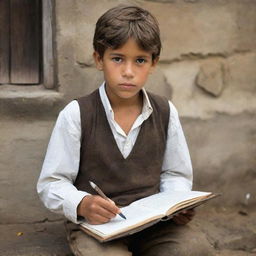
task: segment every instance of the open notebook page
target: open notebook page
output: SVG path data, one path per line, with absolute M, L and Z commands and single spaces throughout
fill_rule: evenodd
M 164 214 L 172 207 L 182 201 L 189 200 L 190 200 L 196 197 L 206 196 L 212 193 L 197 191 L 170 191 L 168 192 L 162 192 L 136 201 L 131 204 L 132 205 L 137 206 L 141 206 L 149 208 L 157 209 L 160 213 Z
M 126 216 L 126 220 L 122 218 L 118 215 L 109 222 L 104 224 L 97 225 L 93 225 L 86 223 L 81 224 L 81 225 L 86 227 L 90 229 L 90 230 L 94 230 L 101 234 L 101 235 L 105 234 L 106 235 L 114 234 L 119 231 L 124 230 L 129 226 L 134 226 L 139 223 L 144 221 L 145 219 L 149 219 L 159 214 L 159 210 L 150 209 L 146 207 L 133 205 L 129 205 L 131 206 L 123 207 L 122 209 L 122 213 Z
M 196 197 L 204 196 L 210 194 L 209 192 L 189 191 L 184 192 L 178 191 L 173 191 L 169 192 L 164 192 L 160 193 L 138 200 L 134 202 L 130 205 L 121 209 L 123 214 L 126 216 L 126 220 L 123 219 L 118 215 L 109 222 L 104 224 L 98 225 L 92 225 L 87 223 L 83 223 L 82 226 L 84 226 L 91 230 L 96 231 L 102 235 L 116 234 L 116 233 L 126 229 L 126 227 L 130 226 L 134 226 L 139 223 L 143 222 L 147 219 L 151 219 L 155 216 L 159 216 L 162 214 L 164 215 L 168 210 L 170 208 L 175 205 L 181 201 L 185 200 L 189 200 Z

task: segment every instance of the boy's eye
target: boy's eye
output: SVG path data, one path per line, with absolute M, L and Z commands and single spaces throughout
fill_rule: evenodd
M 123 60 L 119 57 L 113 57 L 112 60 L 117 63 L 119 63 Z
M 142 64 L 146 62 L 146 60 L 142 58 L 139 58 L 135 61 L 139 64 Z

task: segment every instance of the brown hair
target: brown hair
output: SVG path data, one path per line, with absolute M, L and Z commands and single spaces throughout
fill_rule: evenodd
M 116 49 L 120 47 L 126 43 L 129 38 L 134 38 L 140 48 L 144 50 L 152 53 L 152 58 L 153 60 L 160 55 L 161 47 L 160 32 L 157 20 L 156 21 L 155 17 L 146 10 L 136 6 L 128 6 L 120 5 L 110 9 L 101 16 L 98 20 L 96 24 L 95 32 L 93 42 L 94 50 L 99 53 L 102 58 L 106 49 L 109 48 Z

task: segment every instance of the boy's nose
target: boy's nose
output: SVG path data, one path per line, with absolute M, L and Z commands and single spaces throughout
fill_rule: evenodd
M 131 78 L 134 77 L 134 72 L 133 67 L 131 63 L 126 63 L 123 68 L 123 73 L 122 75 L 127 78 Z

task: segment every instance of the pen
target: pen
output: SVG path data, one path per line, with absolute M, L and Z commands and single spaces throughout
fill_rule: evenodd
M 90 184 L 93 189 L 102 197 L 107 200 L 110 200 L 103 192 L 96 184 L 91 181 L 89 181 Z M 124 219 L 126 219 L 126 218 L 120 211 L 119 216 L 120 216 Z

